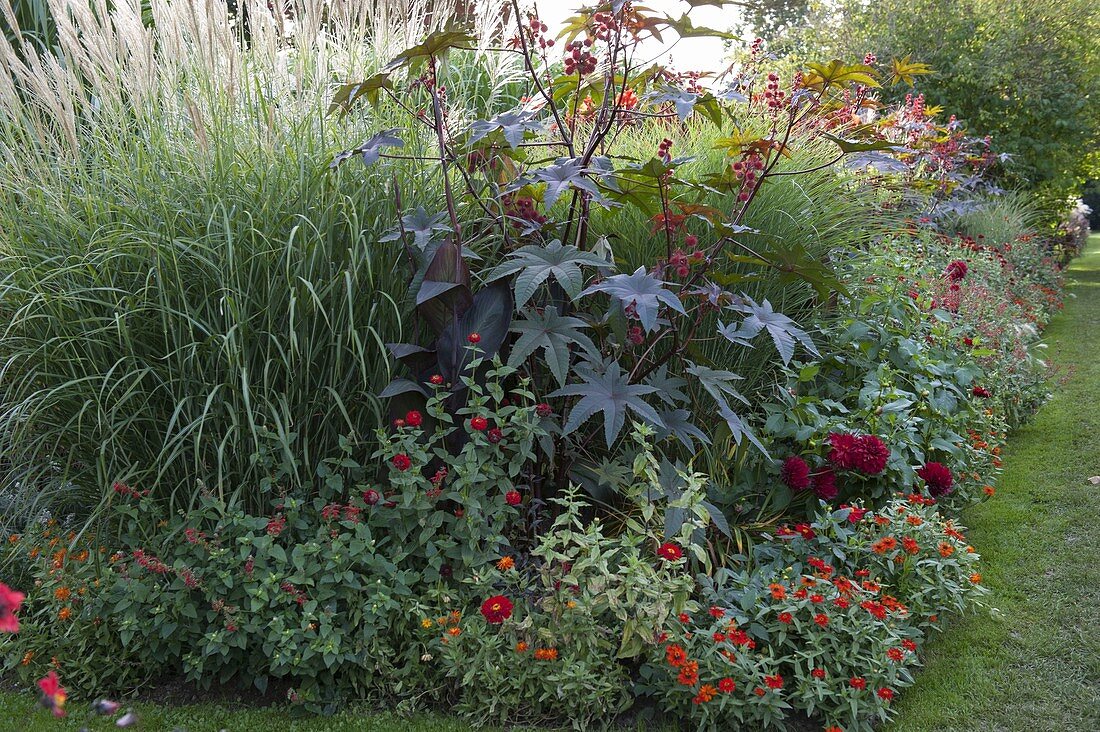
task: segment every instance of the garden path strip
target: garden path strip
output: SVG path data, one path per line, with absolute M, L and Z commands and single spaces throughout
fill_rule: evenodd
M 983 574 L 999 616 L 977 615 L 960 621 L 929 643 L 926 667 L 919 672 L 917 684 L 902 696 L 892 732 L 1100 731 L 1100 488 L 1087 480 L 1100 472 L 1100 236 L 1092 234 L 1086 254 L 1072 263 L 1067 273 L 1070 296 L 1064 312 L 1053 321 L 1045 337 L 1057 372 L 1052 398 L 1029 424 L 1010 437 L 1002 480 L 995 498 L 963 513 L 970 540 L 985 559 Z

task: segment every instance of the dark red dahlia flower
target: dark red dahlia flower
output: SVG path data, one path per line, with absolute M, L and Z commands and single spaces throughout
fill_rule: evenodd
M 931 495 L 936 498 L 949 494 L 953 488 L 953 477 L 949 468 L 938 462 L 929 462 L 916 471 L 917 475 L 924 480 Z
M 857 444 L 853 458 L 853 468 L 867 475 L 876 475 L 884 471 L 890 454 L 889 449 L 881 439 L 874 435 L 863 435 L 857 438 Z
M 490 624 L 501 624 L 511 616 L 514 607 L 512 602 L 505 596 L 501 595 L 496 595 L 485 600 L 481 607 L 480 612 Z
M 959 281 L 965 278 L 968 272 L 968 265 L 963 260 L 955 260 L 948 265 L 945 271 L 945 275 L 950 281 L 955 282 Z
M 858 445 L 858 440 L 856 436 L 843 433 L 829 433 L 828 438 L 831 448 L 828 455 L 828 460 L 833 466 L 843 469 L 852 469 L 855 464 L 855 455 Z
M 830 468 L 825 468 L 824 470 L 814 475 L 812 479 L 812 488 L 816 496 L 821 500 L 830 501 L 836 498 L 839 491 L 837 486 L 835 473 Z
M 809 466 L 800 456 L 790 456 L 783 463 L 780 474 L 783 481 L 791 490 L 801 491 L 810 487 L 810 483 Z

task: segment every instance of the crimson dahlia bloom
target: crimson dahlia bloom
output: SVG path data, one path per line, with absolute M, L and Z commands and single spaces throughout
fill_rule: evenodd
M 790 456 L 784 462 L 780 472 L 781 478 L 786 485 L 793 490 L 797 491 L 801 491 L 810 487 L 810 470 L 808 465 L 800 456 Z
M 836 477 L 832 469 L 827 468 L 820 472 L 814 475 L 812 481 L 812 487 L 815 494 L 820 500 L 831 501 L 837 497 L 839 490 L 836 484 Z
M 854 469 L 868 475 L 876 475 L 884 471 L 890 454 L 889 448 L 880 438 L 874 435 L 863 435 L 858 438 L 854 456 Z
M 829 433 L 828 438 L 831 448 L 828 455 L 828 460 L 833 466 L 843 469 L 852 469 L 855 465 L 855 455 L 858 445 L 858 440 L 856 436 L 844 433 Z
M 948 265 L 945 271 L 945 275 L 951 282 L 958 282 L 965 278 L 968 272 L 968 265 L 963 260 L 955 260 Z
M 916 471 L 917 475 L 924 480 L 931 495 L 937 498 L 951 493 L 953 489 L 953 477 L 949 468 L 938 462 L 929 462 Z
M 25 595 L 10 588 L 5 583 L 0 583 L 0 632 L 9 633 L 16 633 L 19 629 L 18 619 L 15 614 L 19 609 Z
M 501 624 L 511 616 L 514 607 L 512 602 L 505 596 L 501 595 L 496 595 L 485 600 L 480 609 L 481 613 L 490 624 Z

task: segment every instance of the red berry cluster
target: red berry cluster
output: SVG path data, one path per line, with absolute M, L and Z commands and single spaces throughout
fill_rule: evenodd
M 742 202 L 748 201 L 752 192 L 758 184 L 758 175 L 764 168 L 764 160 L 758 153 L 751 153 L 742 160 L 734 162 L 732 166 L 733 176 L 742 182 L 741 189 L 738 195 L 738 200 Z
M 544 36 L 548 30 L 548 26 L 538 18 L 534 13 L 528 14 L 528 26 L 531 38 L 541 49 L 552 48 L 555 44 L 554 39 Z
M 692 266 L 704 261 L 705 256 L 703 252 L 694 248 L 689 253 L 685 253 L 683 249 L 677 248 L 670 257 L 667 263 L 659 262 L 659 269 L 664 277 L 670 268 L 676 275 L 682 278 L 687 277 L 690 273 Z M 689 235 L 685 241 L 690 240 L 690 246 L 697 244 L 697 238 L 693 235 Z
M 597 63 L 596 56 L 588 50 L 593 44 L 592 38 L 587 38 L 582 41 L 575 41 L 567 44 L 564 62 L 564 69 L 567 76 L 576 73 L 582 76 L 595 72 Z
M 670 153 L 673 141 L 665 137 L 660 143 L 658 147 L 657 157 L 665 163 L 669 163 L 671 160 L 671 153 Z
M 779 78 L 777 74 L 773 73 L 769 73 L 767 77 L 767 83 L 764 95 L 766 101 L 769 108 L 774 111 L 780 109 L 785 102 L 785 92 L 779 89 Z
M 544 215 L 539 213 L 536 209 L 534 200 L 530 197 L 505 194 L 502 199 L 506 217 L 511 221 L 514 228 L 526 228 L 526 225 L 535 224 L 540 227 L 546 224 L 549 219 Z

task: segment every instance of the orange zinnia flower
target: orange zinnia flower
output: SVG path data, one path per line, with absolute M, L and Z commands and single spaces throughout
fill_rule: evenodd
M 508 571 L 514 567 L 514 559 L 510 556 L 503 556 L 496 564 L 497 569 L 501 571 Z
M 946 542 L 940 542 L 938 546 L 938 550 L 941 556 L 946 558 L 950 556 L 954 553 L 955 549 L 953 546 Z

